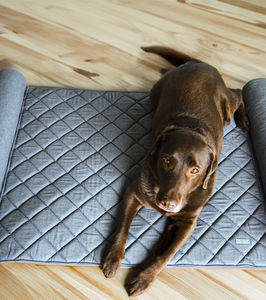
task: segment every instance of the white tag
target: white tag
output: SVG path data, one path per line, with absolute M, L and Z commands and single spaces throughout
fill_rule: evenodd
M 250 239 L 246 238 L 236 238 L 235 240 L 236 244 L 249 245 L 250 243 Z

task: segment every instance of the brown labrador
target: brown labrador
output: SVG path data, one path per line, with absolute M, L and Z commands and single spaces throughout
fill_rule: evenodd
M 195 227 L 199 215 L 204 205 L 210 197 L 214 187 L 216 170 L 223 142 L 223 128 L 225 124 L 229 123 L 234 114 L 237 126 L 248 131 L 249 124 L 246 114 L 240 90 L 236 90 L 227 88 L 220 74 L 214 67 L 167 48 L 161 47 L 148 47 L 142 49 L 147 52 L 152 52 L 162 56 L 175 65 L 178 68 L 168 70 L 160 80 L 155 84 L 150 93 L 150 100 L 155 109 L 155 113 L 153 121 L 154 143 L 145 160 L 139 178 L 128 187 L 124 196 L 118 225 L 113 243 L 102 263 L 102 270 L 105 276 L 109 278 L 115 276 L 125 252 L 125 247 L 131 222 L 138 211 L 143 206 L 155 209 L 172 220 L 161 238 L 161 247 L 158 252 L 151 260 L 147 266 L 127 282 L 126 287 L 128 294 L 136 296 L 143 292 L 155 279 L 171 258 L 185 243 L 191 235 Z

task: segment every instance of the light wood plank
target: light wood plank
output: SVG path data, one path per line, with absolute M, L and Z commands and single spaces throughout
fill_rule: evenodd
M 211 2 L 207 0 L 193 0 L 188 2 L 193 6 L 210 12 L 214 14 L 218 14 L 221 15 L 248 23 L 251 23 L 257 26 L 264 28 L 266 27 L 265 19 L 265 15 L 266 11 L 263 7 L 259 7 L 251 3 L 249 4 L 242 1 L 238 1 L 224 0 L 220 1 L 216 0 Z

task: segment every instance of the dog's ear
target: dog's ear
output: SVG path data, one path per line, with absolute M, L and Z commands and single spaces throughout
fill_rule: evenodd
M 207 189 L 209 180 L 212 174 L 215 172 L 218 165 L 218 161 L 217 157 L 216 152 L 213 148 L 210 148 L 210 162 L 206 172 L 205 177 L 203 181 L 202 187 L 203 189 Z
M 170 131 L 176 130 L 177 126 L 173 125 L 170 125 L 161 131 L 156 138 L 151 148 L 151 149 L 148 154 L 148 158 L 154 157 L 156 153 L 159 149 L 165 137 L 165 134 L 168 132 L 172 132 Z
M 149 152 L 148 153 L 147 157 L 150 162 L 155 158 L 158 151 L 161 145 L 163 137 L 163 135 L 161 135 L 157 137 L 154 142 Z

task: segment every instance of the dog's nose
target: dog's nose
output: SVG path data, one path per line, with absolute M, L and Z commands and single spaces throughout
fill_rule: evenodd
M 177 204 L 175 200 L 170 200 L 168 203 L 168 207 L 170 208 L 174 208 L 176 205 Z
M 161 202 L 163 206 L 168 207 L 174 207 L 176 205 L 176 201 L 174 200 L 165 200 Z
M 165 200 L 160 203 L 159 207 L 160 207 L 165 210 L 167 211 L 171 211 L 176 212 L 174 211 L 179 211 L 178 206 L 179 208 L 179 205 L 177 201 L 173 199 L 168 199 L 170 200 Z
M 177 202 L 174 200 L 165 200 L 161 202 L 162 205 L 166 207 L 172 208 L 176 206 Z

